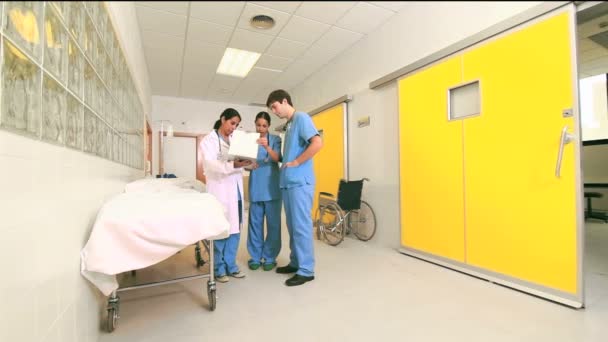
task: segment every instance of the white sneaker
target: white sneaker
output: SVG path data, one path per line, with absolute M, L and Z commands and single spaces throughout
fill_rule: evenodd
M 227 283 L 229 281 L 229 277 L 226 275 L 221 275 L 223 276 L 219 276 L 215 278 L 218 282 L 225 283 Z
M 243 278 L 247 275 L 243 272 L 241 272 L 240 270 L 234 273 L 231 273 L 230 276 L 237 278 Z

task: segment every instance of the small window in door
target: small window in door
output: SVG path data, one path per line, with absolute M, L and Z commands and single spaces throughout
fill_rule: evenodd
M 474 116 L 480 114 L 480 84 L 478 80 L 452 88 L 448 89 L 448 120 L 454 120 Z

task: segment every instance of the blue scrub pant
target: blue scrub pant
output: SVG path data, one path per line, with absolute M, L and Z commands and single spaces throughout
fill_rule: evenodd
M 214 268 L 215 276 L 217 277 L 238 272 L 239 268 L 236 264 L 236 258 L 240 237 L 240 233 L 236 233 L 234 234 L 230 234 L 228 238 L 214 241 Z
M 289 265 L 298 269 L 297 274 L 304 276 L 314 276 L 313 228 L 311 213 L 313 200 L 314 188 L 312 184 L 293 188 L 281 189 L 285 211 L 290 244 L 290 261 Z
M 236 264 L 236 259 L 240 237 L 240 233 L 230 234 L 228 238 L 218 240 L 214 240 L 214 276 L 219 277 L 228 274 L 239 272 L 239 268 Z M 238 204 L 239 216 L 239 222 L 242 223 L 242 202 L 239 198 Z
M 247 248 L 250 256 L 249 264 L 261 264 L 263 259 L 265 264 L 270 264 L 275 263 L 281 248 L 281 200 L 277 200 L 253 202 L 250 202 L 247 244 Z M 266 217 L 266 222 L 267 230 L 266 237 L 264 240 L 264 217 Z

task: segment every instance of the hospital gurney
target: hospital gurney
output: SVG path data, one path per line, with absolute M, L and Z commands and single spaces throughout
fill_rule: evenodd
M 81 252 L 81 273 L 105 295 L 109 297 L 107 309 L 107 329 L 111 332 L 116 326 L 118 317 L 120 300 L 116 293 L 142 288 L 162 285 L 208 277 L 207 292 L 210 311 L 216 308 L 216 286 L 213 271 L 213 240 L 228 237 L 229 225 L 225 215 L 225 208 L 212 194 L 199 192 L 205 188 L 198 188 L 179 180 L 157 179 L 147 179 L 128 184 L 123 193 L 106 202 L 98 214 L 89 240 Z M 196 267 L 200 266 L 204 263 L 201 257 L 200 240 L 206 248 L 209 256 L 209 274 L 201 274 L 119 288 L 116 276 L 121 273 L 141 269 L 158 263 L 179 252 L 184 248 L 196 244 Z

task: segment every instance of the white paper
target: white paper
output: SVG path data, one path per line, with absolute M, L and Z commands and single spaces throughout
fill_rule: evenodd
M 258 149 L 258 145 L 256 141 L 260 138 L 260 134 L 255 132 L 251 132 L 251 133 L 239 130 L 235 130 L 232 135 L 230 142 L 230 147 L 228 153 L 229 159 L 244 159 L 251 160 L 255 161 L 257 159 Z

